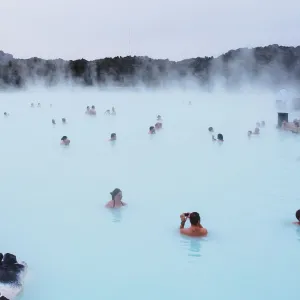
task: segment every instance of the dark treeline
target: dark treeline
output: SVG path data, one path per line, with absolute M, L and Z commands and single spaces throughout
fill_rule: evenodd
M 152 59 L 148 57 L 140 57 L 134 56 L 107 58 L 90 61 L 84 59 L 67 61 L 61 59 L 51 60 L 44 60 L 36 57 L 28 59 L 14 59 L 11 54 L 6 54 L 0 51 L 0 89 L 13 87 L 20 88 L 35 84 L 43 84 L 47 86 L 53 86 L 60 83 L 68 83 L 86 86 L 101 86 L 112 85 L 129 87 L 143 85 L 147 87 L 164 87 L 174 84 L 185 87 L 188 82 L 208 90 L 213 89 L 216 84 L 221 84 L 227 88 L 234 89 L 246 84 L 276 86 L 281 87 L 285 85 L 300 85 L 300 47 L 287 47 L 275 45 L 264 47 L 259 47 L 251 49 L 245 48 L 230 51 L 218 57 L 200 57 L 184 60 L 178 62 L 160 59 Z

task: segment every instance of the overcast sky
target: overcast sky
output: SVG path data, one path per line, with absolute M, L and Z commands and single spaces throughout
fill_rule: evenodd
M 199 56 L 216 56 L 231 49 L 271 44 L 300 45 L 300 0 L 226 0 L 150 0 L 50 0 L 0 0 L 0 49 L 20 58 L 34 57 L 74 59 L 79 58 L 93 59 L 110 56 L 139 55 L 177 60 Z

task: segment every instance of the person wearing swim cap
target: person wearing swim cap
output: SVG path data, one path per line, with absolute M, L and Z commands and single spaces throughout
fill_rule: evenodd
M 191 213 L 182 213 L 180 216 L 181 221 L 180 228 L 180 233 L 191 237 L 201 237 L 206 236 L 208 232 L 207 229 L 202 226 L 200 222 L 202 221 L 198 212 L 193 212 Z M 191 226 L 188 228 L 184 228 L 184 227 L 187 220 L 188 218 L 190 221 Z
M 122 191 L 118 188 L 116 188 L 110 193 L 112 198 L 106 205 L 107 208 L 119 208 L 127 205 L 126 203 L 122 201 Z
M 298 210 L 297 210 L 295 214 L 296 218 L 298 221 L 299 222 L 292 222 L 295 224 L 300 225 L 300 209 Z

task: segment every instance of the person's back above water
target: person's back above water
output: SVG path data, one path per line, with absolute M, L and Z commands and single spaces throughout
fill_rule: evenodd
M 206 236 L 208 232 L 207 229 L 202 226 L 200 222 L 201 222 L 201 219 L 199 213 L 195 212 L 191 212 L 193 213 L 182 213 L 180 216 L 181 222 L 180 229 L 180 233 L 188 236 L 195 237 L 201 237 Z M 192 225 L 188 228 L 184 228 L 187 219 L 189 219 L 191 224 Z

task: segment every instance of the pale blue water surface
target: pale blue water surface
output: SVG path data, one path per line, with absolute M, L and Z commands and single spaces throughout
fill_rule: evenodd
M 245 300 L 290 299 L 297 297 L 299 288 L 298 271 L 300 267 L 300 229 L 291 224 L 295 211 L 300 208 L 298 181 L 300 170 L 300 136 L 275 130 L 276 114 L 273 97 L 264 95 L 239 95 L 203 94 L 196 92 L 142 92 L 76 90 L 64 91 L 1 93 L 0 112 L 10 112 L 9 118 L 0 117 L 1 145 L 1 252 L 15 253 L 20 260 L 25 260 L 29 266 L 23 294 L 20 298 L 24 300 L 91 299 L 117 300 L 121 299 L 140 300 L 181 299 L 185 298 Z M 180 212 L 198 211 L 209 234 L 205 239 L 192 239 L 179 236 Z M 110 211 L 103 207 L 110 198 L 109 194 L 116 186 L 123 190 L 124 201 L 129 204 L 126 209 Z M 164 129 L 153 137 L 147 134 L 149 126 L 154 124 L 157 114 L 163 115 Z M 246 131 L 254 129 L 256 121 L 266 120 L 266 126 L 258 137 L 248 139 Z M 210 125 L 224 135 L 225 142 L 221 145 L 212 142 L 207 129 Z M 98 113 L 97 117 L 85 116 L 85 106 L 95 104 Z M 69 148 L 60 147 L 60 138 L 65 134 L 72 140 Z M 114 105 L 118 114 L 114 117 L 104 116 L 103 112 Z M 116 132 L 119 140 L 113 145 L 108 141 L 111 132 Z M 41 102 L 41 108 L 30 108 L 30 102 Z M 68 125 L 61 124 L 61 117 L 67 118 Z M 57 119 L 57 126 L 51 124 L 51 118 Z

